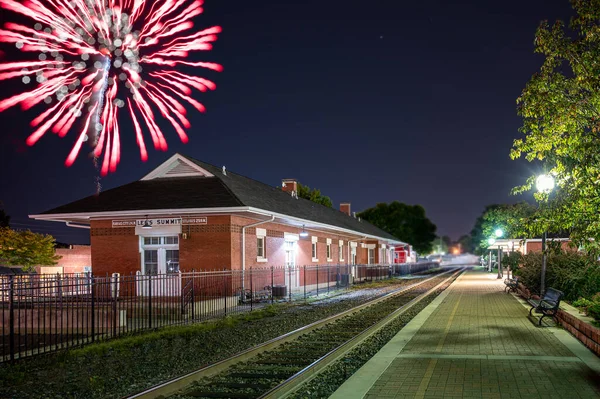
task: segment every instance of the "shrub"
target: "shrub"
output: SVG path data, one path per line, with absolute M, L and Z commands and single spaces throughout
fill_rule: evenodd
M 549 254 L 547 259 L 546 282 L 546 287 L 552 287 L 557 289 L 563 291 L 565 295 L 564 299 L 568 301 L 574 301 L 580 298 L 591 298 L 596 294 L 600 292 L 600 263 L 594 258 L 585 254 L 570 252 L 566 252 L 556 253 L 554 252 Z M 540 253 L 532 253 L 523 256 L 521 266 L 517 273 L 521 278 L 522 283 L 533 293 L 540 293 L 540 278 L 542 257 Z

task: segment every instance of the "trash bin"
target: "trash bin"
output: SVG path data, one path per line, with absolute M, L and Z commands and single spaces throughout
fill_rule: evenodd
M 272 289 L 272 294 L 274 298 L 282 298 L 287 296 L 287 286 L 285 285 L 274 285 Z

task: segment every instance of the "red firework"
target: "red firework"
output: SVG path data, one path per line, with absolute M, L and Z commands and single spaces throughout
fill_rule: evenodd
M 0 112 L 17 105 L 26 110 L 42 102 L 50 106 L 30 123 L 36 129 L 26 140 L 27 145 L 34 145 L 49 130 L 63 138 L 80 117 L 82 126 L 75 143 L 65 162 L 67 166 L 72 165 L 79 153 L 84 142 L 90 139 L 95 158 L 103 156 L 101 175 L 115 171 L 120 159 L 120 133 L 117 114 L 123 107 L 131 116 L 142 161 L 148 158 L 141 122 L 147 126 L 155 149 L 166 150 L 167 144 L 163 133 L 155 121 L 156 110 L 171 123 L 183 143 L 189 141 L 185 129 L 190 127 L 182 101 L 190 104 L 200 112 L 205 112 L 204 106 L 190 96 L 193 88 L 203 92 L 217 88 L 212 81 L 185 73 L 181 69 L 187 67 L 200 67 L 222 72 L 222 65 L 208 62 L 193 62 L 185 60 L 191 51 L 210 50 L 222 28 L 218 26 L 199 31 L 190 31 L 193 27 L 192 19 L 202 13 L 203 0 L 0 0 L 0 6 L 34 20 L 34 28 L 16 23 L 6 23 L 0 31 L 0 42 L 13 43 L 20 51 L 38 53 L 37 60 L 0 63 L 0 80 L 19 78 L 27 85 L 37 83 L 36 88 L 0 101 Z

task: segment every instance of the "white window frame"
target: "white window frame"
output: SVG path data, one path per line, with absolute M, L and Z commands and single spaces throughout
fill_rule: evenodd
M 326 253 L 327 262 L 332 262 L 331 251 L 331 243 L 328 243 L 326 247 L 327 250 Z
M 374 249 L 376 248 L 368 248 L 368 263 L 369 265 L 373 265 L 375 260 L 375 254 Z
M 339 246 L 338 257 L 340 262 L 343 262 L 344 260 L 344 253 L 343 249 L 344 247 L 343 240 L 340 240 L 339 242 Z
M 139 243 L 141 263 L 140 271 L 146 275 L 154 275 L 152 274 L 148 274 L 145 265 L 145 250 L 153 250 L 157 251 L 157 275 L 170 274 L 175 274 L 180 272 L 168 273 L 166 269 L 167 265 L 165 264 L 166 260 L 165 258 L 167 250 L 173 250 L 180 251 L 179 245 L 180 243 L 179 235 L 175 235 L 165 234 L 167 235 L 153 236 L 139 236 L 140 238 Z M 145 244 L 146 238 L 153 239 L 158 239 L 158 243 Z M 175 239 L 176 243 L 166 243 L 167 239 Z M 179 257 L 178 267 L 179 271 L 181 267 L 181 261 Z M 163 265 L 166 270 L 160 270 Z
M 257 256 L 256 261 L 260 263 L 263 263 L 268 262 L 266 247 L 267 242 L 266 239 L 266 230 L 262 229 L 256 229 L 257 247 Z M 262 240 L 262 255 L 258 253 L 259 246 L 258 244 L 260 240 L 261 242 Z
M 312 258 L 312 262 L 318 262 L 318 237 L 313 236 L 311 239 L 312 240 L 311 253 Z

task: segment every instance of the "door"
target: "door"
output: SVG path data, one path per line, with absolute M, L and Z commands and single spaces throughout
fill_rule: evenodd
M 299 271 L 295 264 L 296 250 L 295 241 L 285 241 L 285 262 L 286 268 L 288 272 L 288 280 L 291 289 L 299 287 Z
M 140 237 L 142 261 L 141 273 L 140 280 L 138 286 L 138 291 L 141 295 L 164 296 L 175 296 L 180 295 L 181 289 L 181 279 L 179 271 L 179 247 L 178 236 L 166 236 L 162 237 Z

